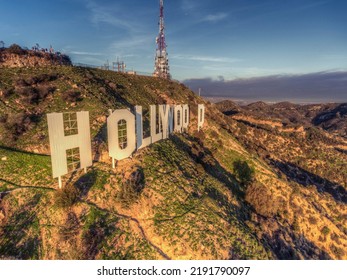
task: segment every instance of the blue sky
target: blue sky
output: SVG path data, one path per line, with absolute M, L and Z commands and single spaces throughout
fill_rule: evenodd
M 263 76 L 303 74 L 327 71 L 347 71 L 347 0 L 226 0 L 165 0 L 166 32 L 171 70 L 174 78 L 180 80 L 211 78 L 215 80 L 230 80 Z M 101 65 L 107 60 L 114 62 L 118 56 L 125 61 L 129 70 L 152 72 L 155 52 L 155 38 L 158 32 L 158 0 L 59 0 L 51 1 L 34 0 L 28 1 L 10 0 L 0 0 L 1 13 L 0 20 L 0 39 L 8 44 L 15 43 L 29 47 L 37 43 L 47 48 L 51 43 L 55 48 L 71 56 L 74 62 Z

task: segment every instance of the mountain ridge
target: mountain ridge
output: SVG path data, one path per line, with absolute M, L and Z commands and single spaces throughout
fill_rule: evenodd
M 223 101 L 216 103 L 217 108 L 225 114 L 227 115 L 240 113 L 240 115 L 246 115 L 250 117 L 282 122 L 283 126 L 289 126 L 302 125 L 306 127 L 314 126 L 319 127 L 337 136 L 346 137 L 347 135 L 347 103 L 337 103 L 321 104 L 303 105 L 287 102 L 283 102 L 271 104 L 268 104 L 264 102 L 257 102 L 246 105 L 238 105 L 231 101 Z
M 24 49 L 15 43 L 8 48 L 0 48 L 0 67 L 9 67 L 13 68 L 24 67 L 33 67 L 61 65 L 67 66 L 72 64 L 70 58 L 66 55 L 62 54 L 59 52 L 50 51 L 46 49 L 36 49 L 34 50 Z

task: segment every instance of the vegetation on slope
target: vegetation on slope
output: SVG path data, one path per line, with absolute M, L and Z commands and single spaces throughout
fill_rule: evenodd
M 275 170 L 280 178 L 286 180 L 292 189 L 287 199 L 289 203 L 289 209 L 278 208 L 282 217 L 292 213 L 293 217 L 293 229 L 310 238 L 317 244 L 323 244 L 323 250 L 333 258 L 344 258 L 346 236 L 347 230 L 346 226 L 347 180 L 347 173 L 346 140 L 336 135 L 344 135 L 343 129 L 336 129 L 328 133 L 319 127 L 313 120 L 317 119 L 316 115 L 324 115 L 320 111 L 325 108 L 333 106 L 332 111 L 340 110 L 344 105 L 326 105 L 302 106 L 286 103 L 271 105 L 256 103 L 242 107 L 237 113 L 233 106 L 234 114 L 229 114 L 229 124 L 235 136 L 244 146 L 250 152 L 255 154 Z M 301 127 L 297 127 L 297 122 L 286 126 L 280 125 L 295 117 L 299 111 L 310 110 L 311 116 L 300 120 Z M 252 195 L 245 199 L 253 203 L 256 195 Z M 267 205 L 261 198 L 256 203 Z M 259 115 L 269 113 L 266 118 Z M 229 102 L 223 103 L 230 106 Z M 220 109 L 222 104 L 217 104 Z M 256 208 L 257 213 L 261 211 Z M 318 109 L 318 113 L 313 111 Z
M 238 123 L 224 116 L 213 105 L 205 103 L 184 86 L 177 83 L 149 77 L 133 76 L 101 70 L 70 67 L 49 67 L 32 69 L 5 68 L 0 70 L 0 160 L 0 188 L 1 193 L 0 216 L 0 257 L 5 258 L 28 259 L 260 259 L 277 258 L 284 259 L 346 258 L 345 202 L 338 201 L 328 193 L 321 193 L 315 188 L 301 185 L 289 177 L 282 176 L 275 167 L 252 149 L 247 151 L 234 137 L 246 145 L 239 137 L 240 128 Z M 135 153 L 132 158 L 118 162 L 116 168 L 112 169 L 107 153 L 105 121 L 108 109 L 131 108 L 135 105 L 142 105 L 146 110 L 150 104 L 189 104 L 191 109 L 191 125 L 187 134 L 174 134 L 168 139 L 154 144 Z M 58 190 L 56 181 L 51 178 L 51 171 L 45 114 L 51 112 L 66 112 L 88 110 L 90 114 L 92 133 L 94 164 L 85 175 L 79 171 L 64 177 L 64 190 Z M 196 114 L 198 102 L 207 104 L 206 124 L 202 132 L 196 132 Z
M 23 48 L 16 44 L 14 44 L 7 48 L 0 47 L 0 67 L 36 67 L 40 66 L 63 65 L 70 65 L 72 64 L 69 56 L 62 54 L 59 52 L 55 52 L 52 50 L 35 48 L 35 50 L 30 50 L 26 48 Z

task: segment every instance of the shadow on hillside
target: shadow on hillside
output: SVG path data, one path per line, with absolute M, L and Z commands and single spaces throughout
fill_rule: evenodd
M 230 111 L 226 111 L 222 113 L 225 114 L 227 116 L 231 116 L 236 115 L 240 113 L 240 111 L 234 110 L 228 110 Z
M 2 178 L 0 178 L 0 182 L 4 182 L 3 183 L 11 185 L 15 187 L 14 189 L 32 189 L 49 190 L 55 190 L 55 189 L 51 187 L 37 186 L 23 186 L 13 182 L 7 180 Z M 12 189 L 8 190 L 10 191 L 14 190 Z
M 204 168 L 205 172 L 215 178 L 219 181 L 225 184 L 233 194 L 240 198 L 244 196 L 244 193 L 237 181 L 234 175 L 229 172 L 223 168 L 215 158 L 210 150 L 203 146 L 200 139 L 195 137 L 190 136 L 186 136 L 189 140 L 193 142 L 192 146 L 188 145 L 177 136 L 172 134 L 171 138 L 177 149 L 186 151 L 193 160 L 198 163 Z
M 335 148 L 335 150 L 339 152 L 347 155 L 347 150 L 339 148 Z
M 280 229 L 275 231 L 272 236 L 267 234 L 263 236 L 263 243 L 267 244 L 270 248 L 276 259 L 283 260 L 302 260 L 300 259 L 309 260 L 330 260 L 331 256 L 324 251 L 318 248 L 315 244 L 308 240 L 302 235 L 296 235 L 290 232 L 289 233 Z
M 85 174 L 78 178 L 78 179 L 74 184 L 75 187 L 79 190 L 82 197 L 88 196 L 87 195 L 89 191 L 94 185 L 96 182 L 98 174 L 97 175 L 97 170 L 94 169 L 89 172 Z
M 338 114 L 341 117 L 347 115 L 347 103 L 344 103 L 339 105 L 335 108 L 327 111 L 322 112 L 315 117 L 312 121 L 312 124 L 316 125 L 320 125 L 322 123 L 327 122 L 337 117 Z
M 92 82 L 100 86 L 99 90 L 102 89 L 106 95 L 107 96 L 112 96 L 115 100 L 117 103 L 121 103 L 124 107 L 125 108 L 133 108 L 133 105 L 126 100 L 122 95 L 119 91 L 118 93 L 114 88 L 111 88 L 109 84 L 105 83 L 105 79 L 100 78 L 91 71 L 86 72 L 91 76 L 94 81 Z M 113 108 L 116 104 L 110 100 L 105 100 L 105 98 L 100 98 L 101 95 L 97 95 L 93 94 L 97 99 L 103 99 L 102 101 L 106 104 L 108 104 L 112 107 L 108 108 L 113 110 L 118 108 Z
M 105 253 L 102 246 L 104 244 L 108 237 L 113 236 L 112 242 L 116 242 L 117 243 L 117 239 L 114 239 L 114 234 L 118 233 L 121 237 L 122 233 L 117 227 L 117 224 L 121 218 L 126 218 L 138 223 L 136 219 L 107 210 L 100 207 L 97 204 L 90 201 L 84 201 L 90 208 L 89 213 L 90 217 L 88 225 L 84 227 L 84 233 L 82 238 L 83 250 L 83 254 L 81 259 L 86 260 L 95 260 L 96 256 L 100 254 L 104 260 L 130 260 L 135 258 L 127 252 L 123 253 L 118 251 L 116 247 L 111 252 Z M 117 244 L 111 243 L 113 244 L 109 246 L 114 246 Z M 140 231 L 143 233 L 143 230 Z
M 0 245 L 0 258 L 7 259 L 22 259 L 20 260 L 36 259 L 40 259 L 40 251 L 41 243 L 38 228 L 38 220 L 34 208 L 40 200 L 41 195 L 37 194 L 32 200 L 23 206 L 11 216 L 7 218 L 7 223 L 0 228 Z
M 99 162 L 103 151 L 103 149 L 107 150 L 107 123 L 104 123 L 99 130 L 96 135 L 93 139 L 93 146 L 92 144 L 93 150 L 93 162 Z
M 260 125 L 254 124 L 245 120 L 235 119 L 236 121 L 245 125 L 256 129 L 260 129 L 270 133 L 271 133 L 275 132 L 270 128 L 265 127 L 264 125 Z
M 332 258 L 328 253 L 318 247 L 312 242 L 306 239 L 304 235 L 300 234 L 298 235 L 294 233 L 288 228 L 280 228 L 273 232 L 271 235 L 267 233 L 263 235 L 260 241 L 264 248 L 268 248 L 272 254 L 272 258 L 280 260 L 331 260 Z M 229 259 L 234 260 L 245 260 L 250 258 L 245 249 L 247 246 L 247 242 L 242 238 L 237 238 L 233 243 L 229 251 Z
M 318 192 L 323 193 L 327 193 L 331 195 L 336 201 L 341 202 L 347 204 L 347 192 L 345 188 L 341 185 L 332 182 L 313 173 L 309 172 L 298 166 L 294 164 L 287 162 L 283 162 L 272 159 L 270 159 L 270 163 L 284 173 L 288 179 L 306 187 L 311 185 L 315 186 Z
M 11 147 L 0 145 L 0 149 L 2 149 L 13 152 L 16 152 L 29 155 L 33 155 L 46 156 L 48 157 L 50 155 L 37 153 L 30 152 L 23 150 L 18 149 Z
M 207 193 L 207 196 L 216 201 L 221 205 L 223 205 L 227 206 L 229 203 L 227 196 L 226 196 L 216 189 L 208 186 L 208 187 L 205 188 L 205 192 Z
M 110 259 L 115 258 L 105 254 L 101 252 L 102 246 L 104 242 L 106 242 L 107 238 L 113 234 L 117 229 L 115 225 L 118 220 L 114 218 L 110 224 L 110 214 L 107 212 L 102 212 L 94 211 L 95 215 L 94 220 L 90 221 L 89 225 L 85 227 L 82 240 L 83 248 L 83 254 L 82 259 L 87 260 L 95 260 L 96 256 L 101 253 L 102 254 L 102 258 L 106 259 Z

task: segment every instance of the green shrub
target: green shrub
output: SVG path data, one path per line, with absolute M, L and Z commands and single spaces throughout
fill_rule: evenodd
M 330 233 L 330 229 L 327 227 L 325 225 L 321 231 L 321 233 L 325 236 L 326 236 Z
M 41 86 L 29 87 L 24 87 L 20 88 L 17 90 L 18 94 L 22 96 L 22 100 L 26 103 L 31 104 L 35 104 L 37 105 L 44 100 L 45 100 L 48 95 L 53 93 L 56 89 L 55 87 L 43 85 L 39 85 Z
M 239 160 L 235 161 L 233 165 L 235 174 L 242 185 L 246 186 L 253 182 L 254 178 L 255 172 L 254 168 L 249 165 L 246 161 Z
M 63 100 L 67 102 L 78 102 L 83 100 L 83 99 L 80 92 L 78 91 L 73 90 L 69 90 L 65 92 L 62 95 Z
M 80 192 L 72 185 L 67 185 L 61 189 L 57 190 L 55 196 L 55 205 L 60 208 L 68 208 L 72 206 L 78 201 L 80 196 Z
M 13 54 L 16 54 L 21 55 L 26 53 L 26 51 L 20 47 L 20 46 L 16 44 L 12 44 L 8 49 L 9 52 Z
M 143 190 L 145 185 L 145 178 L 143 170 L 141 167 L 136 167 L 125 175 L 120 186 L 120 189 L 117 195 L 117 199 L 123 206 L 127 207 L 134 202 L 135 202 L 138 197 L 139 197 Z
M 308 220 L 311 225 L 316 225 L 317 223 L 317 219 L 314 217 L 310 216 Z

